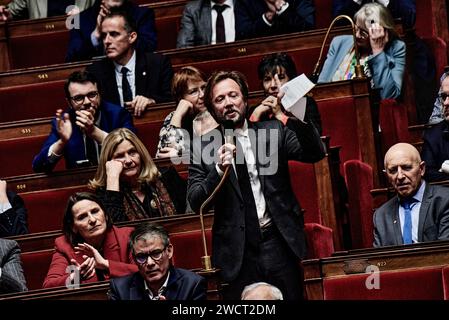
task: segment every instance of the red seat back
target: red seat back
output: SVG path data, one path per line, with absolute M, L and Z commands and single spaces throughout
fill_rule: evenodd
M 147 123 L 141 124 L 136 124 L 137 132 L 138 136 L 147 148 L 151 156 L 154 157 L 156 153 L 159 140 L 159 133 L 163 123 L 161 120 L 156 122 Z
M 156 19 L 155 23 L 157 32 L 159 36 L 157 38 L 157 51 L 172 49 L 176 48 L 177 39 L 177 35 L 180 27 L 181 16 L 174 16 L 176 17 L 160 18 Z
M 24 272 L 27 284 L 29 290 L 41 289 L 49 268 L 51 262 L 54 249 L 48 249 L 46 250 L 27 252 L 21 254 L 21 259 Z
M 331 256 L 334 252 L 333 238 L 333 234 L 332 229 L 321 225 L 316 223 L 305 223 L 304 227 L 307 241 L 307 259 L 318 259 L 327 257 Z
M 321 0 L 317 1 L 314 1 L 315 9 L 316 29 L 328 28 L 332 20 L 332 4 L 333 0 Z
M 202 268 L 201 258 L 204 254 L 201 230 L 194 230 L 196 231 L 191 231 L 174 234 L 170 236 L 170 241 L 173 245 L 174 251 L 172 262 L 177 267 L 187 269 L 191 269 Z M 206 232 L 206 239 L 208 251 L 208 254 L 211 255 L 212 242 L 211 231 L 209 228 Z

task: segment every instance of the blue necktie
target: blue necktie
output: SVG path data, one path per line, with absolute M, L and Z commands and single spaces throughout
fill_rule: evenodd
M 411 207 L 411 201 L 407 200 L 405 200 L 402 205 L 404 209 L 404 215 L 403 236 L 403 243 L 406 244 L 412 244 L 412 228 Z

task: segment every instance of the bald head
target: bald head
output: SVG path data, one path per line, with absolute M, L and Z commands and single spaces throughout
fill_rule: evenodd
M 282 294 L 278 288 L 267 283 L 263 282 L 259 282 L 246 286 L 243 291 L 241 296 L 242 300 L 283 300 Z
M 422 178 L 425 172 L 425 165 L 421 158 L 417 149 L 412 145 L 405 143 L 398 143 L 390 148 L 387 152 L 384 159 L 385 169 L 388 179 L 400 197 L 405 198 L 413 196 L 420 187 Z

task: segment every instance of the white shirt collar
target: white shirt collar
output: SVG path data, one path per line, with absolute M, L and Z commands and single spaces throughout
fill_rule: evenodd
M 215 4 L 221 5 L 225 5 L 225 4 L 230 8 L 232 9 L 234 6 L 234 1 L 232 0 L 227 0 L 221 4 L 216 3 L 211 0 L 210 3 L 212 9 Z
M 130 73 L 134 73 L 136 61 L 136 52 L 135 49 L 132 56 L 130 59 L 127 64 L 123 66 L 119 64 L 114 61 L 112 62 L 114 63 L 116 72 L 121 73 L 121 69 L 124 67 L 126 67 L 129 71 Z

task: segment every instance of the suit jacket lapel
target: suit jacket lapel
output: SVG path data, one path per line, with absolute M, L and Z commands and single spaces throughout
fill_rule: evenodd
M 203 30 L 205 38 L 209 40 L 209 44 L 210 43 L 212 38 L 211 11 L 210 1 L 206 0 L 202 2 L 204 3 L 203 4 L 199 19 L 200 19 L 199 24 Z
M 404 243 L 403 242 L 401 226 L 399 215 L 399 200 L 396 196 L 394 201 L 392 210 L 393 214 L 392 219 L 392 223 L 394 230 L 394 234 L 396 245 L 400 245 Z
M 111 88 L 111 91 L 105 94 L 105 96 L 111 96 L 110 102 L 115 104 L 120 105 L 120 96 L 119 94 L 116 80 L 115 67 L 114 63 L 111 60 L 107 59 L 105 61 L 107 65 L 104 69 L 105 73 L 105 77 L 104 78 L 105 84 L 104 89 L 106 90 L 110 88 Z
M 252 151 L 255 158 L 256 166 L 259 180 L 261 184 L 262 193 L 263 192 L 265 184 L 265 175 L 261 175 L 260 172 L 260 160 L 258 156 L 258 152 L 264 152 L 271 149 L 267 148 L 264 150 L 257 150 L 259 149 L 257 148 L 262 146 L 258 145 L 258 141 L 267 141 L 266 148 L 270 142 L 269 138 L 265 135 L 264 139 L 259 139 L 260 130 L 258 130 L 259 128 L 255 125 L 249 121 L 248 122 L 248 126 L 249 132 L 251 131 L 255 132 L 255 136 L 249 133 L 249 135 L 251 146 Z
M 149 298 L 145 291 L 144 280 L 140 275 L 139 273 L 136 273 L 133 277 L 132 283 L 129 290 L 130 290 L 129 295 L 130 300 L 149 300 Z
M 146 63 L 144 53 L 140 54 L 140 52 L 136 52 L 136 58 L 135 77 L 136 95 L 142 95 L 146 96 L 145 91 L 146 93 L 146 89 L 149 79 L 149 71 Z
M 426 185 L 424 192 L 422 201 L 419 213 L 418 232 L 418 242 L 422 242 L 423 240 L 423 233 L 425 221 L 427 217 L 429 209 L 431 203 L 431 199 L 433 196 L 433 191 L 430 185 Z

